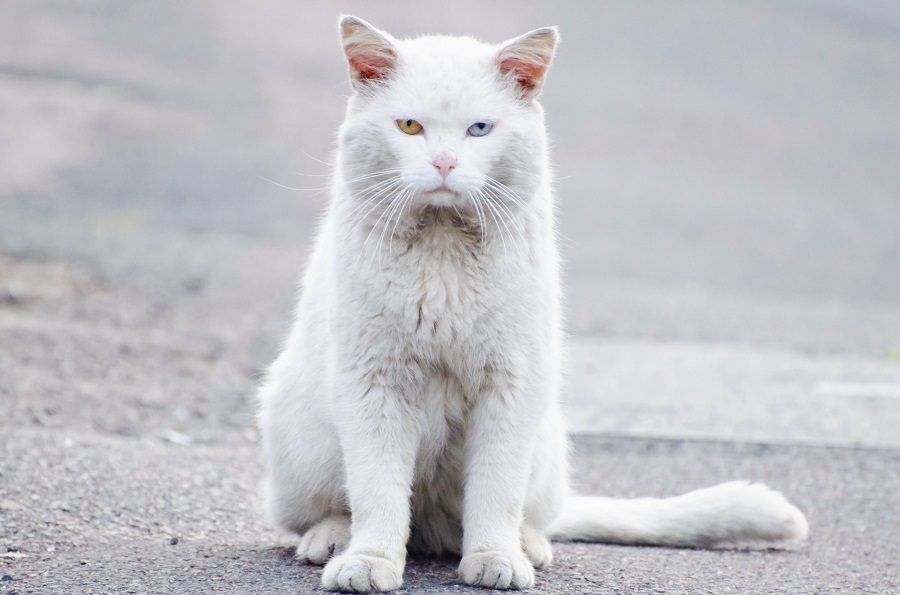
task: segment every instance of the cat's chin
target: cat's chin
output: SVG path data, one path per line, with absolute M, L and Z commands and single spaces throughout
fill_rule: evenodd
M 422 202 L 432 206 L 445 207 L 459 206 L 460 202 L 460 194 L 445 187 L 441 187 L 434 190 L 428 191 L 421 194 Z

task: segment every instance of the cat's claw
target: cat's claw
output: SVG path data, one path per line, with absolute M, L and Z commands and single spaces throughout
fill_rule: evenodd
M 306 531 L 296 548 L 296 557 L 303 562 L 319 565 L 325 564 L 333 555 L 338 554 L 345 548 L 350 538 L 350 517 L 342 515 L 335 515 L 324 519 Z
M 403 563 L 395 561 L 385 557 L 360 554 L 343 554 L 332 559 L 325 567 L 322 577 L 322 584 L 323 588 L 330 591 L 353 592 L 359 593 L 391 591 L 400 588 L 402 584 Z
M 461 580 L 469 585 L 498 589 L 525 589 L 534 586 L 534 571 L 532 565 L 521 551 L 502 552 L 496 551 L 472 553 L 463 557 L 459 566 L 458 573 Z

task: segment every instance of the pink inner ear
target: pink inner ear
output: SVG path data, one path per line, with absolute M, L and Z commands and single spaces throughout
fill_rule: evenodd
M 391 64 L 389 60 L 378 56 L 367 56 L 363 57 L 352 57 L 348 59 L 351 67 L 359 79 L 370 80 L 374 79 L 376 80 L 386 78 Z
M 546 67 L 542 65 L 531 62 L 524 62 L 521 60 L 513 58 L 508 58 L 501 61 L 500 66 L 500 71 L 505 75 L 512 75 L 515 79 L 517 84 L 523 92 L 527 94 L 535 89 Z
M 396 54 L 392 49 L 382 48 L 374 49 L 370 46 L 353 44 L 346 47 L 348 62 L 354 77 L 359 80 L 379 80 L 387 78 L 394 65 Z

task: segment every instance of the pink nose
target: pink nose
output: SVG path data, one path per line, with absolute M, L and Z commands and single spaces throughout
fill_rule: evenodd
M 446 178 L 452 170 L 456 167 L 457 163 L 456 157 L 447 153 L 440 153 L 434 157 L 433 162 L 434 167 L 438 170 L 442 177 Z

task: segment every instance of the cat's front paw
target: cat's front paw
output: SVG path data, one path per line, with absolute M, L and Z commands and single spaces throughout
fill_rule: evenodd
M 322 577 L 322 587 L 330 591 L 355 592 L 359 593 L 392 591 L 399 588 L 402 584 L 403 563 L 384 557 L 371 555 L 347 553 L 334 558 L 325 566 Z
M 499 589 L 523 589 L 532 587 L 534 583 L 534 571 L 532 565 L 521 551 L 502 552 L 498 551 L 489 551 L 469 554 L 462 558 L 458 571 L 459 577 L 464 583 L 475 586 Z

